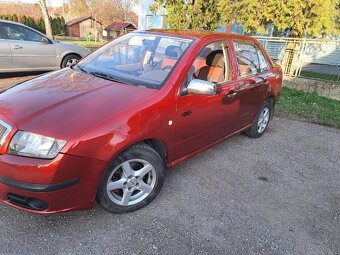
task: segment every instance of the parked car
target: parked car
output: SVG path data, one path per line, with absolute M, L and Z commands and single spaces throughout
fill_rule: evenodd
M 19 23 L 4 20 L 0 20 L 0 73 L 34 71 L 44 71 L 55 70 L 69 66 L 75 63 L 80 59 L 89 53 L 89 50 L 80 46 L 61 42 L 50 39 L 45 35 L 31 28 Z
M 128 212 L 142 208 L 154 199 L 160 191 L 164 181 L 164 171 L 218 143 L 232 136 L 243 132 L 251 137 L 258 138 L 266 131 L 281 87 L 282 79 L 282 69 L 273 63 L 259 43 L 252 37 L 221 33 L 209 32 L 166 30 L 153 30 L 141 32 L 132 32 L 109 43 L 70 67 L 44 75 L 11 88 L 0 94 L 0 198 L 4 203 L 26 211 L 41 213 L 53 213 L 90 208 L 94 205 L 96 199 L 107 210 L 117 213 Z

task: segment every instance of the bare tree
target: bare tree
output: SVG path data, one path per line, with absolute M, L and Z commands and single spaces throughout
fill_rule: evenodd
M 69 0 L 67 6 L 68 6 L 67 15 L 69 19 L 78 17 L 82 16 L 91 15 L 95 19 L 100 22 L 105 26 L 108 25 L 114 21 L 122 21 L 129 22 L 137 20 L 137 15 L 133 11 L 133 7 L 137 4 L 137 0 Z
M 49 17 L 48 11 L 46 3 L 46 0 L 39 0 L 39 5 L 41 10 L 45 25 L 46 33 L 47 36 L 51 37 L 53 36 L 52 31 L 52 30 Z

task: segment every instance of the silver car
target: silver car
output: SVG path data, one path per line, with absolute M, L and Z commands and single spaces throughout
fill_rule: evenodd
M 43 71 L 54 70 L 70 66 L 89 53 L 89 50 L 83 47 L 71 44 L 58 42 L 49 38 L 45 35 L 29 27 L 18 23 L 5 20 L 0 20 L 0 73 L 31 71 Z

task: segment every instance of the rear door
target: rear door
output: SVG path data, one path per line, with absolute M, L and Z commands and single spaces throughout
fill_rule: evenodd
M 266 75 L 268 65 L 261 68 L 260 60 L 258 50 L 259 50 L 256 44 L 250 41 L 246 41 L 232 40 L 231 45 L 234 56 L 233 61 L 237 61 L 234 64 L 237 68 L 236 86 L 234 88 L 235 96 L 234 100 L 239 100 L 239 117 L 237 121 L 238 129 L 251 124 L 262 104 L 265 96 L 268 89 L 269 85 Z
M 51 41 L 33 30 L 20 25 L 9 23 L 4 22 L 2 25 L 7 37 L 12 56 L 12 69 L 25 70 L 48 70 L 56 68 L 56 51 L 55 47 Z
M 11 69 L 11 53 L 10 49 L 9 44 L 6 39 L 6 37 L 3 30 L 2 31 L 1 22 L 0 25 L 0 70 L 1 72 L 10 71 Z

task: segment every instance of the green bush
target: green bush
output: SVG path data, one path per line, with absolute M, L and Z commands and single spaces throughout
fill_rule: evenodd
M 45 34 L 46 33 L 45 24 L 43 18 L 41 18 L 36 20 L 35 18 L 28 16 L 23 15 L 18 17 L 16 14 L 9 14 L 5 15 L 0 15 L 0 19 L 12 21 L 21 23 L 32 28 L 37 30 Z M 58 17 L 54 18 L 50 18 L 50 21 L 53 35 L 66 35 L 66 30 L 65 19 L 62 17 Z

